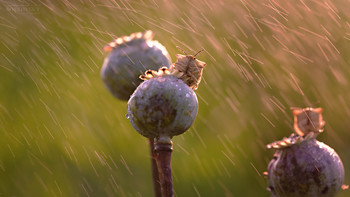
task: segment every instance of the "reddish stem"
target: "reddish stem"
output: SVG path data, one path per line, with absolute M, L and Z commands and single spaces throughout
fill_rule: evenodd
M 162 194 L 162 197 L 172 197 L 174 196 L 173 191 L 173 187 L 171 165 L 171 156 L 173 148 L 172 147 L 172 143 L 170 140 L 170 143 L 159 142 L 155 142 L 154 145 L 154 151 L 156 155 L 156 160 L 157 162 L 160 181 Z
M 161 187 L 159 178 L 158 167 L 156 161 L 156 155 L 154 153 L 154 142 L 153 138 L 149 138 L 150 154 L 151 158 L 152 176 L 154 191 L 154 193 L 155 197 L 162 197 L 161 191 Z

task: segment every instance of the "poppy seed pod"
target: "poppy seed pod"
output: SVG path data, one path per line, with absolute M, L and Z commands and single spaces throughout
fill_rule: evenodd
M 271 193 L 273 197 L 281 196 L 286 197 L 330 197 L 335 196 L 342 186 L 344 179 L 344 168 L 341 159 L 333 149 L 327 145 L 316 140 L 316 137 L 322 128 L 320 125 L 324 125 L 321 112 L 321 108 L 314 109 L 310 108 L 305 108 L 298 111 L 293 110 L 293 114 L 299 116 L 294 119 L 302 122 L 295 122 L 295 125 L 299 125 L 299 132 L 303 131 L 303 136 L 297 135 L 293 133 L 290 137 L 267 145 L 267 148 L 273 148 L 277 150 L 268 166 L 267 176 L 269 183 L 268 189 Z M 314 125 L 314 132 L 309 126 L 307 125 Z
M 135 130 L 139 132 L 142 135 L 148 138 L 161 138 L 165 137 L 169 139 L 176 135 L 184 133 L 193 123 L 198 111 L 198 102 L 197 97 L 193 90 L 180 79 L 172 75 L 163 75 L 159 76 L 156 76 L 140 84 L 140 85 L 135 91 L 129 99 L 127 107 L 127 116 Z
M 165 47 L 158 42 L 153 40 L 154 34 L 152 31 L 147 31 L 143 33 L 140 32 L 131 34 L 130 36 L 126 36 L 119 38 L 105 46 L 104 50 L 110 52 L 108 56 L 105 59 L 101 71 L 101 76 L 105 85 L 114 96 L 122 100 L 128 100 L 130 96 L 136 88 L 142 81 L 139 79 L 139 75 L 143 74 L 147 69 L 157 69 L 164 66 L 169 67 L 171 63 L 171 59 Z

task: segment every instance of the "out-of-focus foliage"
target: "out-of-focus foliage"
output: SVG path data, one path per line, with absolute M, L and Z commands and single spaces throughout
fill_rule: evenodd
M 193 127 L 183 135 L 174 138 L 174 151 L 172 163 L 176 196 L 270 196 L 266 190 L 267 182 L 262 174 L 274 152 L 265 149 L 266 144 L 291 134 L 293 122 L 290 107 L 323 107 L 326 123 L 325 132 L 317 138 L 335 149 L 344 162 L 345 172 L 345 183 L 349 184 L 350 150 L 350 67 L 350 4 L 346 1 L 261 0 L 253 1 L 224 0 L 166 1 L 51 1 L 3 0 L 0 4 L 0 81 L 0 196 L 153 196 L 147 139 L 135 132 L 126 118 L 126 102 L 116 100 L 103 85 L 99 72 L 104 58 L 107 54 L 103 50 L 103 46 L 116 37 L 150 29 L 156 33 L 156 39 L 166 46 L 172 58 L 178 53 L 176 45 L 193 54 L 201 49 L 206 50 L 197 57 L 207 63 L 202 81 L 197 92 L 199 99 L 199 113 Z M 349 196 L 349 191 L 340 191 L 339 197 Z

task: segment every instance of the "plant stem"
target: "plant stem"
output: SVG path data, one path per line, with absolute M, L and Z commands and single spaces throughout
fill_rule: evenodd
M 155 197 L 162 197 L 161 193 L 161 189 L 159 177 L 158 168 L 156 160 L 156 156 L 154 152 L 154 142 L 153 138 L 149 138 L 150 154 L 151 158 L 152 176 L 154 191 L 154 193 Z
M 156 160 L 157 162 L 159 175 L 162 194 L 162 197 L 172 197 L 174 196 L 173 191 L 173 187 L 171 165 L 171 156 L 173 148 L 172 147 L 172 143 L 170 139 L 170 142 L 165 143 L 165 142 L 156 141 L 154 144 L 154 152 L 156 156 Z

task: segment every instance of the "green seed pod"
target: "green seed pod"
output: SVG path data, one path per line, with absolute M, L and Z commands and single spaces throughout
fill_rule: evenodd
M 269 183 L 268 189 L 271 193 L 273 197 L 331 197 L 335 196 L 342 186 L 344 179 L 344 168 L 341 159 L 333 149 L 327 145 L 315 139 L 318 134 L 323 131 L 322 127 L 324 123 L 321 112 L 322 108 L 313 109 L 309 108 L 299 109 L 297 114 L 295 109 L 293 113 L 296 117 L 294 126 L 298 125 L 296 132 L 302 134 L 302 136 L 293 133 L 290 137 L 267 145 L 267 148 L 273 148 L 277 150 L 269 164 L 267 176 Z M 315 125 L 315 128 L 312 128 L 308 125 Z M 306 114 L 303 117 L 301 113 Z
M 147 31 L 143 33 L 140 32 L 131 34 L 130 36 L 126 36 L 119 38 L 105 46 L 105 51 L 110 51 L 109 55 L 105 59 L 101 71 L 101 76 L 105 85 L 114 96 L 122 100 L 128 100 L 130 96 L 136 88 L 142 81 L 139 76 L 149 69 L 157 69 L 163 66 L 169 67 L 171 63 L 171 59 L 165 47 L 157 41 L 152 40 L 154 36 L 153 31 Z
M 161 75 L 159 76 L 155 76 L 140 84 L 128 101 L 127 110 L 127 116 L 135 130 L 139 132 L 142 135 L 148 138 L 159 138 L 164 139 L 164 137 L 169 140 L 174 136 L 184 133 L 193 123 L 198 111 L 198 102 L 197 97 L 193 90 L 180 79 L 172 75 Z

